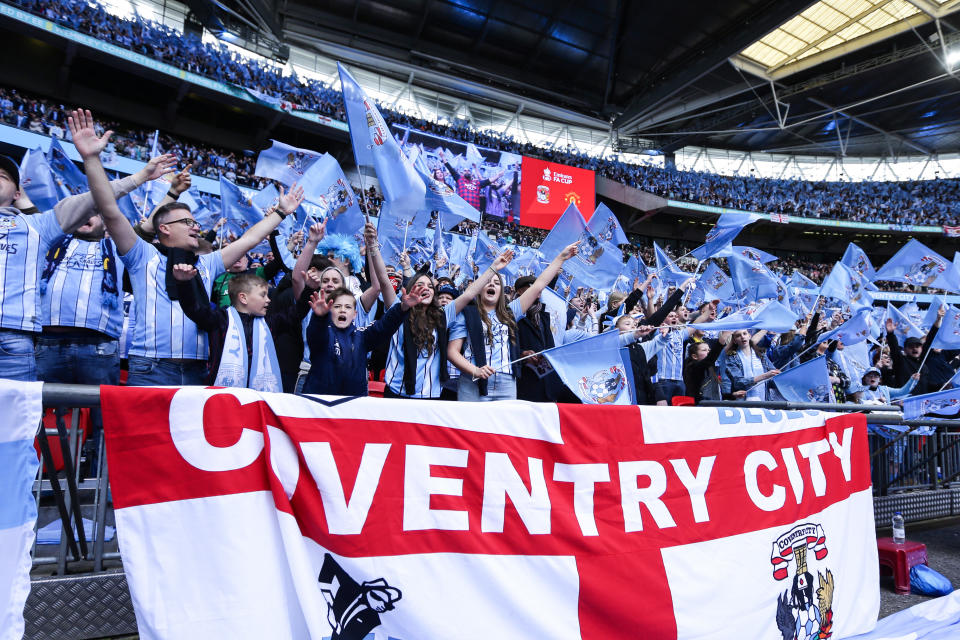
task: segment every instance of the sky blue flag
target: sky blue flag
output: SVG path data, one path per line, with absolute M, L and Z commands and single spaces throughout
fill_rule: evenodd
M 437 211 L 443 213 L 445 228 L 449 229 L 455 226 L 465 219 L 475 222 L 480 222 L 480 212 L 469 204 L 444 181 L 435 179 L 419 153 L 413 161 L 413 166 L 425 186 L 424 201 L 418 206 L 428 211 Z
M 682 271 L 668 255 L 654 241 L 654 247 L 658 278 L 665 284 L 678 286 L 694 275 L 683 271 Z
M 923 315 L 920 323 L 919 328 L 925 332 L 929 331 L 930 329 L 936 321 L 938 316 L 938 312 L 941 307 L 945 307 L 949 308 L 944 300 L 943 296 L 934 296 L 933 300 L 929 305 L 926 312 Z
M 613 247 L 630 243 L 625 234 L 616 215 L 605 205 L 601 203 L 596 208 L 586 228 L 588 232 L 602 242 Z
M 58 139 L 54 137 L 51 142 L 51 146 L 46 157 L 52 172 L 54 181 L 57 186 L 60 198 L 83 193 L 89 190 L 86 177 L 66 154 L 59 143 Z
M 834 397 L 831 386 L 825 356 L 821 356 L 786 370 L 771 378 L 777 389 L 787 402 L 813 402 L 832 403 L 837 401 Z
M 350 134 L 358 164 L 365 162 L 357 152 L 358 147 L 368 147 L 385 200 L 395 204 L 395 212 L 406 211 L 412 213 L 424 203 L 426 186 L 408 158 L 401 149 L 375 104 L 365 94 L 346 69 L 338 63 L 344 99 L 346 104 Z M 360 109 L 363 114 L 358 120 Z
M 899 309 L 902 314 L 906 315 L 913 324 L 918 327 L 922 324 L 924 315 L 921 311 L 914 295 L 914 299 L 902 305 Z
M 516 254 L 509 266 L 515 272 L 517 277 L 528 275 L 537 276 L 542 270 L 545 262 L 543 254 L 538 250 L 531 247 L 515 245 L 510 245 Z
M 698 306 L 704 302 L 715 300 L 726 301 L 731 299 L 736 295 L 732 279 L 714 262 L 710 262 L 698 278 L 692 297 L 694 306 Z
M 302 176 L 301 184 L 304 188 L 304 199 L 317 206 L 318 210 L 307 210 L 320 220 L 327 219 L 327 233 L 339 233 L 353 235 L 361 231 L 365 222 L 365 218 L 360 208 L 358 199 L 338 162 L 327 152 L 315 160 Z
M 755 309 L 751 308 L 742 311 L 738 311 L 724 317 L 711 322 L 697 323 L 694 326 L 702 331 L 733 331 L 741 329 L 752 329 L 757 326 L 757 322 L 753 317 L 753 313 Z
M 625 405 L 633 403 L 632 386 L 628 372 L 632 369 L 628 361 L 624 361 L 619 342 L 620 334 L 616 331 L 608 331 L 603 333 L 544 351 L 543 354 L 564 382 L 580 399 L 585 404 L 614 404 Z
M 475 249 L 473 255 L 473 260 L 478 269 L 478 273 L 483 273 L 487 268 L 491 266 L 496 257 L 501 253 L 501 247 L 484 232 L 481 232 L 477 235 Z
M 728 212 L 721 215 L 713 229 L 707 234 L 704 244 L 690 252 L 695 258 L 701 261 L 715 255 L 731 246 L 732 242 L 744 227 L 761 218 L 759 214 L 747 212 Z
M 873 281 L 876 271 L 867 255 L 859 246 L 852 242 L 850 242 L 847 247 L 843 256 L 841 262 L 852 270 L 862 275 L 868 280 Z
M 569 245 L 577 243 L 578 254 L 565 262 L 564 269 L 580 283 L 586 286 L 600 290 L 609 290 L 623 270 L 623 262 L 621 250 L 603 242 L 589 232 L 581 214 L 575 205 L 570 204 L 544 240 L 539 249 L 546 261 L 551 261 Z
M 868 285 L 858 273 L 852 271 L 844 264 L 837 262 L 822 284 L 820 290 L 820 296 L 827 298 L 832 298 L 844 302 L 853 310 L 863 306 L 871 306 L 873 302 L 872 296 L 867 292 Z
M 960 349 L 960 310 L 952 306 L 947 308 L 940 327 L 931 343 L 931 348 L 953 350 Z
M 778 260 L 776 256 L 755 248 L 746 246 L 738 246 L 734 245 L 726 249 L 719 251 L 715 257 L 729 257 L 732 255 L 737 255 L 744 259 L 752 261 L 757 261 L 764 264 Z
M 812 313 L 815 304 L 819 296 L 815 292 L 808 290 L 795 288 L 793 293 L 790 297 L 790 309 L 799 315 L 806 315 Z
M 348 124 L 351 130 L 351 142 L 356 162 L 358 166 L 373 169 L 374 165 L 373 155 L 368 137 L 352 133 L 355 128 L 358 132 L 367 127 L 367 123 L 365 102 L 369 100 L 360 87 L 344 68 L 338 63 L 342 88 L 343 98 Z
M 221 176 L 220 181 L 220 193 L 223 210 L 223 216 L 227 218 L 226 227 L 239 237 L 249 228 L 263 219 L 263 210 L 253 203 L 254 195 L 247 195 L 236 184 Z
M 752 315 L 756 323 L 756 328 L 781 333 L 795 329 L 795 325 L 798 315 L 788 307 L 776 300 L 769 300 L 754 311 Z
M 737 293 L 752 291 L 756 299 L 769 298 L 779 298 L 786 295 L 786 288 L 774 274 L 763 264 L 756 260 L 749 260 L 736 253 L 726 258 Z
M 288 187 L 295 182 L 301 182 L 308 169 L 323 155 L 318 152 L 294 147 L 272 139 L 272 145 L 258 154 L 255 172 L 256 176 L 273 179 Z
M 887 318 L 893 321 L 894 327 L 894 333 L 902 347 L 906 338 L 912 337 L 923 338 L 924 332 L 914 324 L 910 318 L 900 310 L 888 302 L 887 309 Z
M 797 270 L 794 270 L 789 280 L 786 284 L 790 287 L 795 287 L 799 289 L 816 290 L 819 288 L 817 284 L 809 278 Z
M 909 284 L 943 289 L 960 293 L 960 273 L 954 268 L 953 264 L 915 239 L 912 239 L 875 273 L 874 280 L 884 280 L 902 282 Z
M 60 199 L 56 183 L 53 176 L 52 170 L 42 149 L 38 148 L 27 150 L 20 167 L 20 187 L 39 210 L 44 211 L 51 210 Z
M 960 411 L 960 387 L 921 395 L 907 397 L 903 399 L 903 418 L 907 420 L 919 418 L 928 414 L 934 414 L 944 416 L 951 416 Z
M 871 308 L 865 307 L 860 309 L 844 323 L 835 329 L 826 332 L 817 337 L 817 343 L 833 340 L 838 340 L 845 344 L 854 344 L 864 341 L 871 334 Z
M 550 327 L 556 345 L 562 345 L 566 327 L 567 319 L 567 302 L 561 295 L 549 287 L 545 287 L 541 293 L 540 300 L 544 307 L 550 317 Z

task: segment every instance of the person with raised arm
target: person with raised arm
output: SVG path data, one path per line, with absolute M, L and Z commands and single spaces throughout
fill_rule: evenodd
M 578 253 L 576 243 L 565 248 L 523 292 L 508 304 L 504 290 L 504 283 L 499 273 L 491 273 L 488 277 L 478 279 L 482 285 L 474 300 L 464 308 L 450 328 L 447 357 L 464 375 L 459 376 L 458 401 L 484 401 L 517 399 L 517 380 L 520 374 L 517 321 L 525 316 L 527 310 L 539 297 L 542 291 L 560 271 L 564 262 Z
M 163 385 L 198 385 L 204 382 L 209 351 L 207 335 L 185 316 L 179 303 L 173 264 L 192 264 L 198 272 L 190 283 L 197 297 L 209 299 L 213 280 L 266 237 L 289 214 L 296 210 L 303 198 L 303 189 L 292 185 L 290 194 L 281 193 L 280 205 L 228 246 L 205 255 L 197 256 L 199 227 L 188 206 L 178 202 L 166 204 L 157 210 L 153 218 L 159 244 L 152 245 L 140 239 L 117 205 L 99 157 L 113 131 L 97 136 L 90 111 L 74 111 L 68 119 L 75 146 L 83 159 L 93 198 L 129 274 L 135 297 L 135 314 L 128 358 L 129 368 L 128 384 L 132 386 Z

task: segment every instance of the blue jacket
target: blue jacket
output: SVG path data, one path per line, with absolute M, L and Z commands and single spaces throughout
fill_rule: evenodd
M 721 374 L 721 390 L 724 397 L 728 396 L 734 392 L 743 390 L 747 390 L 755 385 L 752 377 L 745 376 L 742 363 L 737 353 L 728 353 L 724 350 L 723 368 Z M 761 362 L 765 372 L 774 368 L 765 354 L 761 358 Z
M 392 305 L 377 322 L 365 328 L 358 328 L 352 324 L 344 329 L 338 329 L 332 322 L 329 313 L 322 317 L 312 316 L 307 329 L 307 340 L 311 356 L 311 368 L 303 388 L 302 393 L 353 396 L 367 396 L 367 354 L 381 344 L 386 343 L 400 327 L 406 313 L 399 305 Z

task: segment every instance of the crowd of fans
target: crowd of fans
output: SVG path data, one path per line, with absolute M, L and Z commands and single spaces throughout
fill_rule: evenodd
M 522 141 L 494 130 L 478 131 L 465 120 L 440 123 L 381 107 L 388 120 L 438 135 L 514 153 L 541 157 L 556 162 L 591 169 L 610 179 L 672 199 L 746 210 L 899 225 L 958 225 L 959 179 L 895 182 L 821 182 L 728 176 L 627 163 L 615 158 L 598 158 L 572 148 L 549 148 Z M 89 0 L 10 0 L 16 6 L 73 29 L 207 77 L 245 87 L 291 105 L 293 109 L 306 110 L 344 120 L 344 108 L 341 93 L 319 80 L 284 74 L 281 66 L 240 56 L 222 45 L 207 43 L 160 24 L 136 18 L 131 20 L 119 18 Z M 252 180 L 249 159 L 232 153 L 211 155 L 208 161 L 200 147 L 191 144 L 181 149 L 185 157 L 197 159 L 199 175 L 210 175 L 222 171 L 232 172 L 243 185 Z M 9 115 L 34 130 L 63 131 L 62 123 L 26 110 Z M 143 155 L 144 135 L 133 132 L 119 143 L 131 153 Z

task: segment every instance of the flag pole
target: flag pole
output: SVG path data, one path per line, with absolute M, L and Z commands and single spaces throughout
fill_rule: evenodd
M 141 211 L 141 219 L 145 219 L 145 211 L 147 207 L 149 196 L 152 191 L 152 187 L 148 187 L 144 193 L 144 199 Z M 158 142 L 159 128 L 155 132 L 155 133 L 151 151 L 151 158 L 156 157 Z

